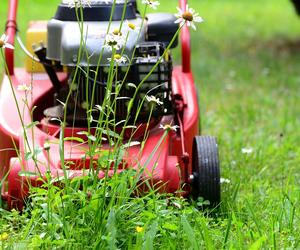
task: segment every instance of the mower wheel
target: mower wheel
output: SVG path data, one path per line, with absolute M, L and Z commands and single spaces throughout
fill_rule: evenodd
M 210 136 L 195 136 L 193 144 L 192 169 L 193 174 L 192 185 L 192 194 L 194 199 L 201 197 L 206 201 L 208 200 L 210 203 L 209 207 L 213 207 L 217 206 L 220 202 L 221 198 L 220 183 L 220 172 L 219 161 L 218 146 L 215 138 Z

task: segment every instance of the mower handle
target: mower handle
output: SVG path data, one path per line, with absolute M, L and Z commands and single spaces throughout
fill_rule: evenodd
M 181 36 L 182 63 L 182 71 L 186 73 L 191 71 L 191 64 L 190 33 L 189 29 L 186 24 L 182 29 Z M 15 36 L 17 29 L 16 19 L 18 3 L 18 0 L 10 0 L 9 3 L 8 18 L 6 24 L 5 31 L 6 29 L 6 34 L 9 38 L 8 42 L 13 45 L 14 45 Z M 14 73 L 14 50 L 6 48 L 5 51 L 6 62 L 8 69 L 8 74 L 13 75 Z M 179 5 L 182 10 L 186 9 L 187 0 L 179 0 Z
M 8 43 L 14 45 L 15 35 L 17 30 L 16 17 L 18 4 L 18 0 L 10 0 L 9 3 L 8 17 L 7 20 L 5 30 L 8 37 Z M 14 73 L 14 51 L 13 49 L 5 48 L 5 52 L 6 64 L 8 68 L 8 72 L 5 73 L 8 73 L 9 75 L 13 75 Z
M 182 71 L 185 73 L 187 73 L 191 71 L 191 48 L 190 35 L 190 31 L 187 25 L 184 25 L 182 28 L 181 35 L 180 40 L 181 38 L 182 62 Z M 179 6 L 181 10 L 186 10 L 187 0 L 179 0 Z

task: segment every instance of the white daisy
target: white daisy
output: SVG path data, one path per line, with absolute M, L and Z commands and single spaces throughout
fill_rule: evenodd
M 156 0 L 143 0 L 142 3 L 148 5 L 153 9 L 157 9 L 157 8 L 160 4 L 160 2 Z
M 5 35 L 7 34 L 3 34 L 0 39 L 0 48 L 5 48 L 14 49 L 14 46 L 9 43 L 8 44 L 9 37 Z
M 119 50 L 124 46 L 125 42 L 124 38 L 123 37 L 121 32 L 118 32 L 118 34 L 115 30 L 113 33 L 107 34 L 104 47 L 111 51 L 113 49 Z
M 91 0 L 63 0 L 62 3 L 64 4 L 68 4 L 68 6 L 69 8 L 80 7 L 80 6 L 85 7 L 91 7 Z
M 179 127 L 180 126 L 175 125 L 173 126 L 169 124 L 165 124 L 165 125 L 160 124 L 160 127 L 158 127 L 164 130 L 170 131 L 171 130 L 175 132 L 176 132 Z
M 124 56 L 119 55 L 121 54 L 115 54 L 113 59 L 115 63 L 116 62 L 118 64 L 125 64 L 127 62 L 127 58 Z M 108 61 L 111 62 L 112 60 L 112 58 L 108 58 Z
M 150 96 L 146 95 L 146 100 L 150 103 L 154 103 L 158 105 L 162 105 L 164 103 L 162 102 L 161 102 L 159 98 L 156 98 L 156 97 L 152 95 Z
M 43 149 L 47 151 L 49 151 L 51 147 L 49 142 L 47 141 L 46 141 L 43 146 Z
M 220 183 L 223 184 L 223 183 L 226 184 L 230 184 L 231 183 L 230 179 L 224 178 L 220 178 Z
M 21 84 L 17 86 L 17 90 L 20 91 L 26 92 L 31 90 L 31 86 L 30 85 L 26 85 L 24 82 L 23 84 Z
M 194 9 L 188 7 L 188 5 L 186 5 L 186 10 L 183 10 L 177 7 L 177 8 L 179 12 L 176 14 L 175 15 L 178 19 L 174 22 L 176 23 L 180 23 L 180 26 L 182 26 L 186 23 L 189 28 L 191 26 L 195 31 L 196 29 L 195 23 L 200 23 L 204 21 L 202 17 L 200 17 L 198 13 L 196 13 Z
M 113 30 L 112 33 L 115 37 L 116 36 L 122 37 L 122 33 L 121 30 L 120 30 L 117 28 Z
M 242 148 L 242 150 L 241 150 L 243 154 L 249 154 L 253 153 L 253 149 L 251 148 Z
M 140 27 L 138 27 L 133 23 L 132 23 L 127 20 L 126 21 L 126 25 L 128 26 L 129 30 L 130 30 L 136 33 L 139 33 Z

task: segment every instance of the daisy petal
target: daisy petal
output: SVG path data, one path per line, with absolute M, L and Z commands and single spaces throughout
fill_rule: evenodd
M 6 43 L 5 47 L 4 45 L 5 48 L 14 49 L 14 46 L 8 43 Z

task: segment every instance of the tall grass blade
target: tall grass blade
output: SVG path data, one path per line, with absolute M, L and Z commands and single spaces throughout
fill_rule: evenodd
M 200 248 L 197 243 L 199 241 L 196 238 L 195 233 L 193 229 L 187 219 L 185 215 L 182 215 L 181 218 L 181 222 L 183 229 L 183 230 L 186 235 L 192 249 L 196 250 L 200 250 Z

